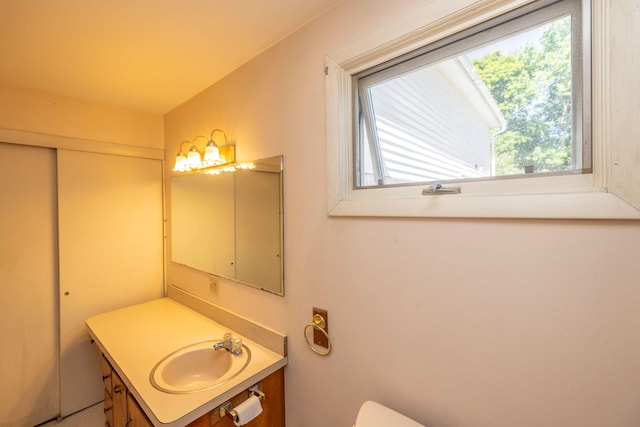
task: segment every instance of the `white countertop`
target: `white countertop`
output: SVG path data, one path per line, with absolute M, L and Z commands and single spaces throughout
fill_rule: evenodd
M 156 300 L 94 316 L 86 321 L 91 336 L 113 366 L 155 426 L 179 427 L 190 423 L 287 364 L 287 358 L 272 351 L 169 298 Z M 156 363 L 175 350 L 201 341 L 221 339 L 226 331 L 241 338 L 251 351 L 251 361 L 242 373 L 223 384 L 212 389 L 189 394 L 171 394 L 154 389 L 149 380 L 149 375 Z

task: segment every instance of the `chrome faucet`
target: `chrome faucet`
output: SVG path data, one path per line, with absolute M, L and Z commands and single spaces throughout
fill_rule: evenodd
M 230 333 L 225 333 L 223 341 L 216 343 L 213 347 L 215 351 L 222 349 L 224 349 L 234 355 L 238 355 L 242 354 L 242 339 L 238 338 L 234 339 Z

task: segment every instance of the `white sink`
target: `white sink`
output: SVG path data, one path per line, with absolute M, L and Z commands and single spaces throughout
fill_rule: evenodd
M 224 349 L 214 350 L 213 346 L 222 341 L 218 340 L 210 340 L 193 344 L 179 349 L 160 360 L 153 368 L 150 375 L 150 382 L 155 388 L 164 392 L 180 394 L 197 392 L 213 388 L 235 377 L 245 369 L 251 358 L 251 351 L 243 344 L 241 354 L 235 355 Z

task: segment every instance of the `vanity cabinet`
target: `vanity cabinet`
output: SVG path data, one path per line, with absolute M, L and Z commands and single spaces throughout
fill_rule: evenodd
M 127 402 L 128 422 L 127 427 L 152 427 L 152 425 L 140 407 L 135 399 L 129 394 L 127 398 Z
M 123 381 L 104 356 L 102 356 L 102 362 L 104 389 L 104 401 L 105 427 L 153 427 L 151 423 L 128 390 Z
M 104 389 L 104 401 L 105 427 L 154 427 L 135 399 L 128 391 L 126 386 L 118 374 L 112 367 L 108 360 L 102 355 L 102 362 Z M 262 402 L 263 412 L 255 419 L 244 425 L 248 427 L 285 427 L 284 380 L 284 368 L 281 368 L 258 383 L 259 388 L 266 397 Z M 220 417 L 220 406 L 190 423 L 185 427 L 236 427 L 230 416 Z M 244 390 L 230 400 L 232 408 L 237 406 L 249 397 L 248 390 Z
M 264 393 L 265 397 L 261 404 L 263 409 L 262 413 L 256 418 L 244 426 L 249 427 L 285 427 L 284 383 L 284 367 L 280 369 L 267 377 L 258 383 L 260 390 Z M 220 407 L 218 407 L 189 424 L 188 427 L 235 427 L 233 420 L 228 416 L 220 418 Z M 231 404 L 232 408 L 239 405 L 249 397 L 248 389 L 231 398 Z

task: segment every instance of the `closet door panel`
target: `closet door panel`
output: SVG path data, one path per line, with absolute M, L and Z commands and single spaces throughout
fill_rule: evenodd
M 2 339 L 0 347 L 0 427 L 35 425 L 55 417 L 59 414 L 57 265 L 55 166 L 55 151 L 51 149 L 0 143 L 0 335 Z
M 162 297 L 163 293 L 163 240 L 162 163 L 158 160 L 63 150 L 58 150 L 58 170 L 60 286 L 61 411 L 64 416 L 103 400 L 103 386 L 100 375 L 101 363 L 98 351 L 90 342 L 84 322 L 92 315 L 122 307 Z

